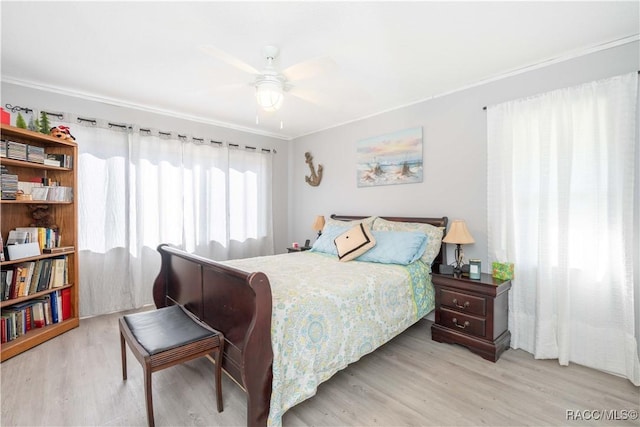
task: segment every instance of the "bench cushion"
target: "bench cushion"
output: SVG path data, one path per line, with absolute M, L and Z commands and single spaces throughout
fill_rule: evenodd
M 191 343 L 208 337 L 215 336 L 216 332 L 210 330 L 200 325 L 177 304 L 152 311 L 137 313 L 124 316 L 124 320 L 136 339 L 148 353 L 152 355 Z

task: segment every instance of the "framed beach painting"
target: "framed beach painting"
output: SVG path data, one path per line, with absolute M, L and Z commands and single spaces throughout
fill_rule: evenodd
M 358 187 L 364 187 L 413 183 L 419 183 L 423 181 L 423 154 L 422 127 L 417 127 L 394 132 L 389 134 L 368 138 L 357 142 L 357 179 Z

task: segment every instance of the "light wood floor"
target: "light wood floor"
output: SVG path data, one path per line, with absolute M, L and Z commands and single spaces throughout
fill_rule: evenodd
M 638 410 L 640 393 L 628 380 L 576 365 L 561 368 L 555 360 L 535 360 L 527 352 L 509 349 L 495 365 L 459 346 L 437 343 L 430 339 L 430 321 L 422 320 L 386 345 L 340 372 L 319 388 L 317 395 L 289 410 L 282 419 L 284 426 L 423 426 L 606 425 L 640 425 L 639 420 L 599 421 L 572 421 L 567 419 L 567 410 Z M 117 314 L 82 320 L 80 327 L 3 363 L 1 367 L 1 426 L 146 426 L 141 367 L 129 352 L 129 379 L 123 383 L 121 376 Z M 224 413 L 218 414 L 215 409 L 212 365 L 208 360 L 202 359 L 152 374 L 156 426 L 244 426 L 246 406 L 243 392 L 227 378 L 223 379 Z

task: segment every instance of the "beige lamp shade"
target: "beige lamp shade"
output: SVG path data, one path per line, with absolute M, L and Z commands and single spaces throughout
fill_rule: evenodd
M 458 244 L 470 244 L 475 242 L 474 238 L 471 235 L 467 228 L 465 220 L 454 220 L 451 226 L 449 231 L 443 240 L 443 242 L 447 243 Z
M 320 232 L 323 228 L 325 224 L 325 221 L 324 216 L 319 215 L 319 216 L 316 217 L 312 227 L 313 230 Z

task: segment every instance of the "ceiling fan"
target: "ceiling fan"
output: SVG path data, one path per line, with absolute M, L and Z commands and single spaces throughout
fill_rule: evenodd
M 253 75 L 254 79 L 249 84 L 255 87 L 255 94 L 257 103 L 264 111 L 271 112 L 279 110 L 283 104 L 285 91 L 308 102 L 317 103 L 316 99 L 306 91 L 293 83 L 295 82 L 308 79 L 325 72 L 335 67 L 335 62 L 327 57 L 308 60 L 291 66 L 281 71 L 277 69 L 274 63 L 280 51 L 276 46 L 269 45 L 263 48 L 262 53 L 266 63 L 264 68 L 260 71 L 243 61 L 217 48 L 210 46 L 201 46 L 202 50 L 208 54 L 229 64 L 244 72 Z

